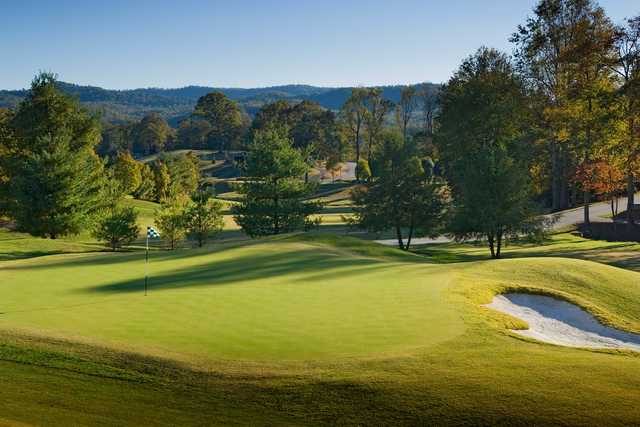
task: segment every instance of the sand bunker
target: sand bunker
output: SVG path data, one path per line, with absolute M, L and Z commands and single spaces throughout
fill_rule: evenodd
M 605 348 L 625 348 L 640 351 L 640 334 L 629 333 L 603 325 L 592 315 L 574 304 L 558 299 L 546 296 L 520 293 L 510 293 L 496 296 L 491 304 L 485 306 L 521 319 L 529 324 L 529 330 L 514 330 L 518 334 L 542 341 L 559 345 L 574 347 Z

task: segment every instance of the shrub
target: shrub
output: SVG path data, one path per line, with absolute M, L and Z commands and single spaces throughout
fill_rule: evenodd
M 93 236 L 100 241 L 106 242 L 107 246 L 114 251 L 133 242 L 139 236 L 139 228 L 137 224 L 137 213 L 133 207 L 127 207 L 117 206 L 107 214 L 98 220 L 95 228 L 93 232 Z

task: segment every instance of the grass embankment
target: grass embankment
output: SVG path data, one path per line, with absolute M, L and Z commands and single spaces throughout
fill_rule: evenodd
M 142 259 L 139 253 L 63 255 L 0 264 L 0 327 L 3 331 L 0 348 L 0 415 L 7 422 L 74 424 L 375 424 L 639 424 L 640 358 L 636 353 L 582 350 L 537 343 L 514 335 L 506 328 L 521 326 L 516 320 L 481 307 L 497 292 L 518 287 L 563 295 L 586 306 L 609 323 L 640 331 L 640 274 L 589 261 L 555 258 L 532 258 L 535 247 L 520 248 L 525 258 L 438 264 L 422 257 L 364 242 L 326 235 L 304 235 L 244 243 L 230 243 L 200 250 L 154 253 L 150 296 L 142 296 Z M 578 247 L 596 253 L 579 240 L 564 241 L 559 236 L 545 250 Z

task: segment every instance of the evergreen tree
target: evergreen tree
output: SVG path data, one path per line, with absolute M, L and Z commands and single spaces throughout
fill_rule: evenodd
M 256 133 L 247 160 L 247 181 L 241 185 L 240 191 L 244 197 L 240 204 L 233 206 L 234 218 L 247 234 L 252 237 L 284 233 L 304 228 L 308 217 L 319 210 L 319 205 L 303 200 L 313 192 L 314 184 L 304 182 L 302 178 L 309 168 L 301 153 L 293 147 L 293 143 L 287 136 L 286 129 L 272 128 Z
M 18 228 L 37 236 L 56 238 L 63 235 L 79 233 L 84 226 L 88 226 L 93 215 L 112 202 L 105 191 L 105 178 L 104 164 L 96 155 L 94 150 L 100 135 L 97 121 L 80 108 L 76 101 L 57 90 L 54 76 L 44 73 L 34 79 L 29 95 L 21 104 L 9 124 L 14 141 L 13 148 L 5 162 L 10 180 L 5 188 L 9 198 L 8 209 Z

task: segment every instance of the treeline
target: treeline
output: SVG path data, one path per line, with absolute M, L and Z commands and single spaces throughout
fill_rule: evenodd
M 554 211 L 584 204 L 584 223 L 590 222 L 588 206 L 596 192 L 606 198 L 613 198 L 626 188 L 630 215 L 638 175 L 640 91 L 640 17 L 636 16 L 616 26 L 596 2 L 583 0 L 561 1 L 540 1 L 534 11 L 534 15 L 521 25 L 511 39 L 515 47 L 514 68 L 526 92 L 530 110 L 529 131 L 534 159 L 532 166 L 534 185 Z
M 18 230 L 37 236 L 54 239 L 64 236 L 88 231 L 114 249 L 130 243 L 138 237 L 137 211 L 123 203 L 124 196 L 130 195 L 167 204 L 180 200 L 188 213 L 185 217 L 185 232 L 201 244 L 206 238 L 202 233 L 214 232 L 223 219 L 219 209 L 210 209 L 215 221 L 202 222 L 201 206 L 210 207 L 210 193 L 200 187 L 199 160 L 190 154 L 179 156 L 161 156 L 150 164 L 139 163 L 126 151 L 119 152 L 113 159 L 102 159 L 94 152 L 100 141 L 100 122 L 79 105 L 77 101 L 61 92 L 57 87 L 54 76 L 44 73 L 35 78 L 28 96 L 15 111 L 0 109 L 0 216 L 8 217 Z
M 459 239 L 482 239 L 486 241 L 493 257 L 499 258 L 505 239 L 526 236 L 541 236 L 547 225 L 539 214 L 543 204 L 556 211 L 580 204 L 584 205 L 584 224 L 590 225 L 589 206 L 595 195 L 610 200 L 615 215 L 615 199 L 623 190 L 627 191 L 629 227 L 633 225 L 631 216 L 637 181 L 640 141 L 640 17 L 628 19 L 623 25 L 614 25 L 594 0 L 541 0 L 534 9 L 534 15 L 519 27 L 511 39 L 515 46 L 514 58 L 490 48 L 482 48 L 466 60 L 441 90 L 433 128 L 433 149 L 430 153 L 442 176 L 440 184 L 411 154 L 416 145 L 403 129 L 404 105 L 412 105 L 410 92 L 396 107 L 398 128 L 404 137 L 397 142 L 384 134 L 375 147 L 380 123 L 372 119 L 389 108 L 382 99 L 357 100 L 360 96 L 355 90 L 348 104 L 358 106 L 348 110 L 351 135 L 357 152 L 361 140 L 368 152 L 366 159 L 384 166 L 369 165 L 374 176 L 357 198 L 357 224 L 375 230 L 395 228 L 400 247 L 404 247 L 402 231 L 407 229 L 409 242 L 415 228 L 422 222 L 423 234 L 433 234 L 434 225 Z M 434 222 L 442 208 L 448 210 L 447 222 Z M 411 204 L 422 197 L 411 190 L 420 190 L 427 194 L 416 210 Z M 368 135 L 364 139 L 357 136 L 363 127 Z M 421 219 L 417 215 L 431 209 L 432 213 Z M 451 195 L 448 203 L 440 204 L 447 193 Z M 436 188 L 446 184 L 447 190 Z M 364 163 L 360 170 L 368 169 Z

